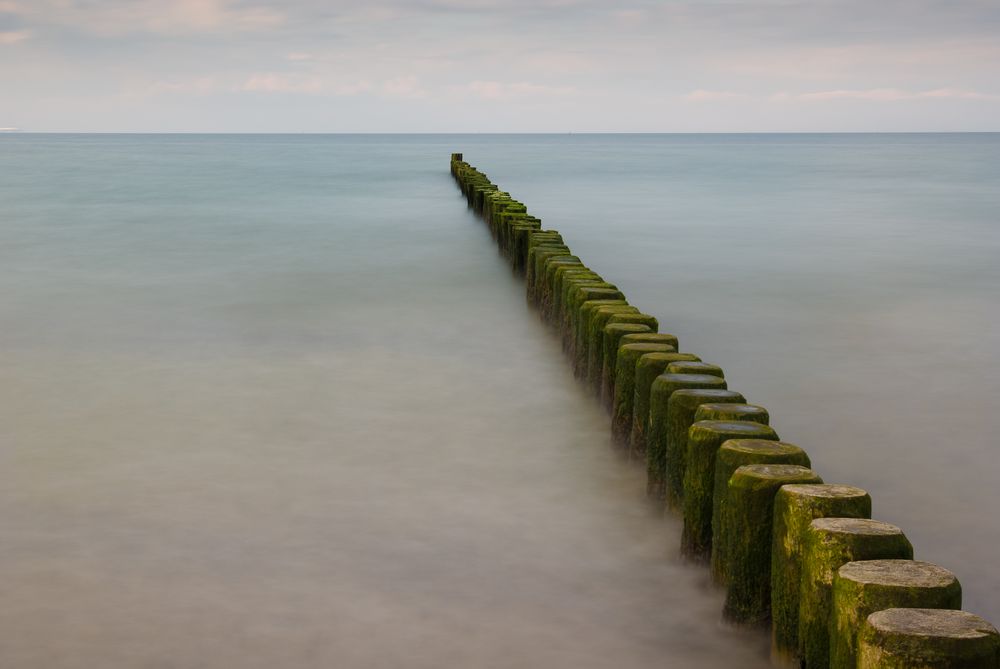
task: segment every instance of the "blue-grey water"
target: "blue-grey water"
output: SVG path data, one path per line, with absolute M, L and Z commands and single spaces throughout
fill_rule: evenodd
M 995 569 L 1000 507 L 1000 135 L 530 136 L 146 136 L 0 135 L 0 666 L 13 669 L 119 667 L 767 667 L 767 639 L 730 630 L 719 623 L 720 598 L 701 571 L 678 562 L 676 521 L 651 515 L 643 504 L 643 474 L 610 454 L 607 417 L 575 383 L 553 338 L 525 305 L 522 284 L 499 258 L 484 226 L 470 214 L 447 172 L 449 152 L 459 151 L 522 201 L 582 257 L 681 339 L 681 347 L 725 368 L 730 387 L 768 407 L 779 435 L 806 448 L 824 479 L 868 488 L 878 518 L 903 526 L 921 558 L 950 567 L 964 583 L 966 608 L 1000 623 L 1000 574 Z

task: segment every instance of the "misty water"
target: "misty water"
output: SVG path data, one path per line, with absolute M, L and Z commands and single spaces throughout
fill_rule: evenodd
M 767 667 L 767 640 L 720 624 L 721 598 L 702 571 L 678 561 L 678 522 L 651 514 L 643 503 L 644 476 L 610 453 L 607 416 L 574 381 L 557 342 L 524 303 L 523 284 L 497 255 L 487 231 L 467 210 L 447 171 L 448 153 L 458 150 L 564 236 L 575 251 L 703 359 L 723 366 L 731 387 L 769 409 L 779 435 L 806 448 L 825 480 L 865 486 L 874 498 L 875 517 L 903 526 L 920 557 L 953 569 L 965 585 L 965 608 L 1000 621 L 998 444 L 1000 375 L 1000 135 L 814 136 L 12 136 L 0 137 L 0 665 L 6 668 L 175 667 L 540 667 Z

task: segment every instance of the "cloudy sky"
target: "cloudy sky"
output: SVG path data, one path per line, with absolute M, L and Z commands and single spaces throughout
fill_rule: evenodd
M 282 0 L 0 0 L 0 126 L 45 131 L 423 132 L 602 131 L 642 132 L 762 131 L 1000 130 L 1000 0 Z

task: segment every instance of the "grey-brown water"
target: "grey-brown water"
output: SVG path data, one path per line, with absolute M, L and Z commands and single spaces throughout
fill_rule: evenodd
M 523 286 L 498 258 L 483 226 L 468 213 L 446 170 L 448 153 L 459 150 L 561 232 L 580 255 L 704 359 L 724 367 L 731 387 L 769 408 L 780 436 L 805 448 L 826 480 L 868 487 L 877 517 L 904 526 L 918 555 L 955 570 L 966 587 L 966 608 L 999 621 L 1000 579 L 991 567 L 1000 537 L 995 457 L 997 371 L 998 143 L 996 136 L 844 137 L 0 137 L 0 578 L 0 667 L 116 667 L 767 666 L 765 641 L 719 625 L 721 602 L 703 572 L 677 563 L 678 527 L 644 511 L 642 471 L 625 466 L 608 452 L 608 419 L 574 382 L 557 344 L 524 305 Z

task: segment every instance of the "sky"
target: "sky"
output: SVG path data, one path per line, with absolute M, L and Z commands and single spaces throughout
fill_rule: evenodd
M 1000 131 L 1000 0 L 605 0 L 0 0 L 0 127 L 34 131 L 125 132 L 625 132 Z

